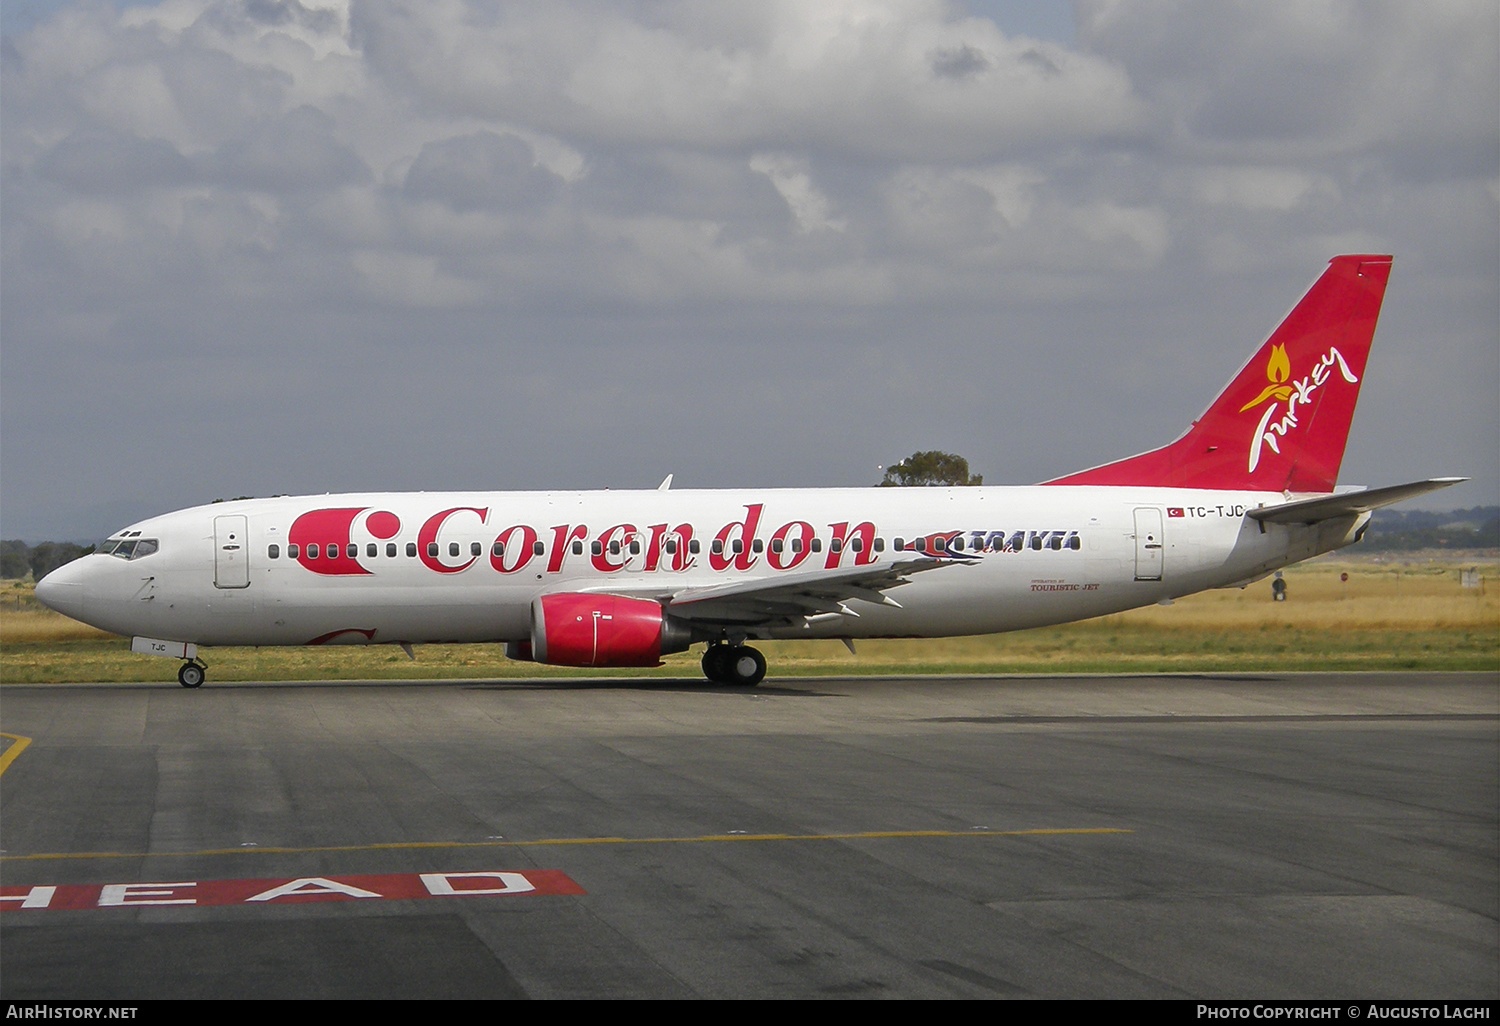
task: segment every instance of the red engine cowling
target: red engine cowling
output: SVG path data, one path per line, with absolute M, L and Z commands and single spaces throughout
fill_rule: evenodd
M 664 615 L 661 605 L 655 601 L 602 594 L 559 593 L 541 596 L 532 603 L 531 657 L 537 662 L 558 665 L 601 667 L 637 667 L 661 665 L 662 654 L 686 650 L 691 641 L 691 628 Z

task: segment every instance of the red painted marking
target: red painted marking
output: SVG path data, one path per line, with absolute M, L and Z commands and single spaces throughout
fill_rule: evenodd
M 456 507 L 438 513 L 428 518 L 419 531 L 418 540 L 418 556 L 423 564 L 434 571 L 447 574 L 460 572 L 468 568 L 477 560 L 478 556 L 471 556 L 459 565 L 450 566 L 441 562 L 441 551 L 438 557 L 429 554 L 429 545 L 437 541 L 438 536 L 445 522 L 455 514 L 463 512 L 475 514 L 482 525 L 488 514 L 488 508 Z
M 369 575 L 369 571 L 348 554 L 353 522 L 365 510 L 361 507 L 321 509 L 307 512 L 296 518 L 288 531 L 288 542 L 300 546 L 297 562 L 308 570 L 323 575 Z M 320 558 L 312 559 L 307 553 L 308 544 L 320 545 Z
M 395 514 L 385 511 L 378 511 L 369 515 L 366 521 L 366 528 L 372 536 L 384 540 L 394 537 L 400 532 L 400 520 Z
M 7 911 L 32 909 L 69 910 L 150 906 L 284 905 L 331 901 L 410 900 L 434 898 L 582 895 L 587 892 L 560 870 L 527 870 L 519 871 L 466 871 L 420 874 L 347 875 L 320 877 L 154 882 L 114 884 L 74 884 L 0 887 L 0 909 Z

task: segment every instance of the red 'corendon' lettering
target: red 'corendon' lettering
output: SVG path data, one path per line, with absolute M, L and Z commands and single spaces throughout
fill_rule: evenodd
M 646 558 L 642 568 L 644 572 L 652 572 L 657 570 L 661 555 L 664 549 L 667 524 L 663 523 L 649 526 L 650 537 L 646 547 Z
M 554 539 L 547 570 L 548 573 L 560 573 L 571 540 L 587 540 L 587 527 L 583 525 L 570 528 L 570 525 L 557 525 L 552 528 Z
M 815 533 L 810 523 L 795 521 L 785 525 L 777 530 L 772 538 L 771 550 L 767 557 L 768 561 L 772 567 L 778 570 L 784 570 L 796 567 L 810 555 L 810 543 Z M 795 528 L 798 536 L 794 541 L 791 536 Z
M 849 548 L 856 548 L 854 566 L 867 565 L 873 561 L 875 555 L 873 547 L 875 532 L 873 524 L 869 522 L 863 522 L 855 526 L 851 531 L 847 522 L 831 523 L 832 538 L 824 569 L 834 569 L 841 565 L 844 549 Z M 858 545 L 853 544 L 857 539 Z
M 630 557 L 626 547 L 638 533 L 636 526 L 629 524 L 623 524 L 612 527 L 601 534 L 598 539 L 600 552 L 591 556 L 593 567 L 602 572 L 614 572 L 624 568 Z M 611 544 L 617 545 L 618 552 L 611 552 Z
M 693 541 L 694 532 L 691 524 L 680 524 L 671 533 L 675 538 L 675 551 L 671 553 L 671 569 L 675 572 L 685 571 L 693 566 L 696 562 L 690 551 Z
M 647 545 L 646 558 L 642 569 L 645 573 L 658 570 L 663 553 L 670 555 L 670 569 L 674 571 L 682 571 L 690 567 L 696 562 L 688 551 L 693 535 L 693 528 L 688 524 L 682 524 L 669 531 L 666 523 L 650 526 L 651 535 Z M 674 550 L 667 554 L 666 546 L 670 543 Z
M 732 522 L 720 530 L 715 539 L 721 552 L 710 552 L 710 565 L 715 570 L 726 570 L 732 565 L 742 571 L 750 569 L 754 563 L 753 545 L 763 504 L 746 505 L 747 517 L 743 522 Z M 737 533 L 742 544 L 740 553 L 733 553 L 731 536 Z
M 300 547 L 297 563 L 309 570 L 322 575 L 368 575 L 372 573 L 347 554 L 354 520 L 369 507 L 312 510 L 298 516 L 289 529 L 287 542 Z M 309 557 L 308 545 L 320 546 L 320 558 Z
M 501 554 L 496 554 L 492 545 L 490 560 L 492 567 L 501 573 L 514 573 L 525 567 L 533 557 L 537 535 L 534 529 L 525 525 L 517 525 L 508 528 L 500 533 L 495 540 L 501 547 Z M 511 563 L 507 565 L 506 556 L 511 557 Z
M 429 518 L 420 529 L 418 537 L 418 554 L 422 563 L 429 568 L 440 573 L 456 573 L 465 570 L 475 562 L 478 557 L 472 556 L 460 565 L 450 566 L 443 564 L 438 557 L 429 554 L 429 546 L 436 541 L 443 526 L 452 515 L 461 512 L 468 512 L 476 514 L 482 524 L 488 513 L 488 508 L 456 507 L 436 514 Z

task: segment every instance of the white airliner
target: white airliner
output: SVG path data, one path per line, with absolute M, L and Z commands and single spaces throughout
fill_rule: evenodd
M 664 655 L 706 641 L 702 670 L 715 683 L 754 686 L 767 666 L 750 639 L 832 638 L 938 637 L 1009 631 L 1094 617 L 1218 587 L 1243 585 L 1277 569 L 1360 540 L 1372 510 L 1465 479 L 1442 478 L 1371 490 L 1337 489 L 1336 480 L 1391 263 L 1390 256 L 1338 256 L 1203 415 L 1175 443 L 1128 459 L 1029 487 L 669 490 L 670 476 L 656 491 L 381 493 L 237 500 L 156 516 L 116 533 L 97 552 L 59 568 L 38 583 L 36 595 L 47 606 L 106 631 L 133 636 L 133 651 L 183 659 L 179 682 L 197 688 L 206 677 L 197 646 L 379 644 L 504 642 L 511 658 L 585 667 L 656 666 Z

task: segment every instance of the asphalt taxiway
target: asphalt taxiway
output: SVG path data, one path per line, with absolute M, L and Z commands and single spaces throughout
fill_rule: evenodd
M 0 996 L 8 999 L 216 997 L 1215 997 L 1500 998 L 1500 678 L 1497 674 L 1244 675 L 770 680 L 753 690 L 642 680 L 277 684 L 4 686 L 0 702 Z

